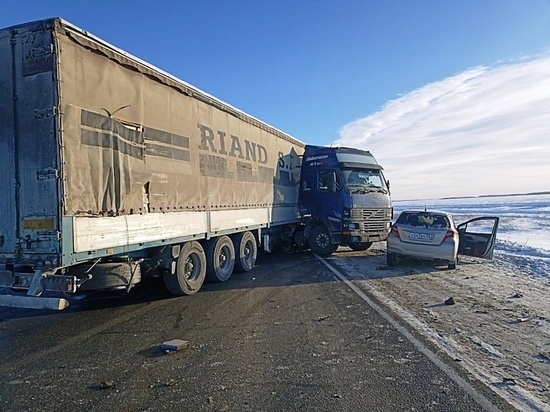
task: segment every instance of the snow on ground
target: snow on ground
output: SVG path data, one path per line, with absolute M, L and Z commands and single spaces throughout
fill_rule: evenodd
M 501 216 L 501 222 L 493 261 L 466 257 L 461 258 L 456 270 L 448 270 L 446 266 L 433 262 L 402 258 L 394 268 L 386 267 L 385 242 L 376 243 L 367 252 L 351 252 L 342 248 L 330 260 L 390 311 L 445 352 L 474 378 L 483 382 L 521 411 L 550 411 L 550 235 L 550 195 L 483 199 L 459 199 L 434 201 L 426 207 L 450 211 L 458 222 L 482 215 Z M 396 211 L 420 208 L 420 201 L 396 203 Z M 450 296 L 455 301 L 453 306 L 444 303 Z
M 530 275 L 550 280 L 550 251 L 542 248 L 532 248 L 520 245 L 521 244 L 505 241 L 497 241 L 495 254 L 498 259 L 509 264 L 520 268 L 525 272 Z M 550 234 L 547 235 L 550 239 Z

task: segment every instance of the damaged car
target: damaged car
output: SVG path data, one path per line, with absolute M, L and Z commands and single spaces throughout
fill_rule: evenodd
M 428 259 L 446 262 L 449 269 L 455 269 L 458 261 L 458 255 L 464 255 L 487 259 L 492 259 L 499 221 L 499 217 L 478 217 L 456 225 L 451 213 L 440 211 L 428 211 L 406 210 L 401 213 L 393 225 L 387 240 L 387 266 L 395 266 L 399 256 L 406 256 L 423 259 Z

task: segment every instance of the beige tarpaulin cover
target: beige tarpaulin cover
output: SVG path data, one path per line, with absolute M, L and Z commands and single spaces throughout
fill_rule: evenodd
M 56 32 L 58 47 L 60 96 L 65 215 L 101 215 L 252 207 L 278 205 L 293 205 L 297 203 L 300 155 L 304 152 L 302 143 L 214 99 L 180 82 L 81 33 L 65 27 L 59 22 Z

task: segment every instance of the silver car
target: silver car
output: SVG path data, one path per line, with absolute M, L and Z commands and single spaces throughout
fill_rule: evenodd
M 387 266 L 394 266 L 399 255 L 421 258 L 446 261 L 449 269 L 455 269 L 459 254 L 492 259 L 499 219 L 498 217 L 479 217 L 468 221 L 456 226 L 450 213 L 438 211 L 418 211 L 412 210 L 401 212 L 393 226 L 387 240 Z

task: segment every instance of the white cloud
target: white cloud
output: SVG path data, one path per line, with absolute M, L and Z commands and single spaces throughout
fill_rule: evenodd
M 431 198 L 488 194 L 519 193 L 550 190 L 550 55 L 526 61 L 493 67 L 477 67 L 438 82 L 432 83 L 388 103 L 378 112 L 348 124 L 342 128 L 336 145 L 356 147 L 370 150 L 384 167 L 386 176 L 392 182 L 392 194 L 395 199 Z

